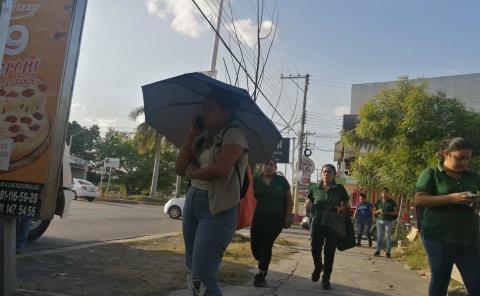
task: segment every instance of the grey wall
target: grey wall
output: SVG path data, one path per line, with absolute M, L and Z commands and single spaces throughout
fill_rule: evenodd
M 431 78 L 417 79 L 412 79 L 411 81 L 420 83 L 424 81 L 428 83 L 430 93 L 436 93 L 441 92 L 445 93 L 447 98 L 454 98 L 458 99 L 465 104 L 466 107 L 475 111 L 480 112 L 480 73 L 472 74 L 449 76 Z M 377 95 L 381 89 L 395 87 L 396 81 L 389 81 L 387 82 L 356 84 L 352 85 L 350 114 L 358 114 L 360 108 L 363 103 Z

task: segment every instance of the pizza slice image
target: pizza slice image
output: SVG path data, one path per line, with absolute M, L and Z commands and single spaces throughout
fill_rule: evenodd
M 49 133 L 50 123 L 45 109 L 45 105 L 47 97 L 46 86 L 42 84 L 38 85 L 25 87 L 18 87 L 10 89 L 0 89 L 0 138 L 12 138 L 13 144 L 10 162 L 13 163 L 22 159 L 28 156 L 40 148 L 47 138 Z

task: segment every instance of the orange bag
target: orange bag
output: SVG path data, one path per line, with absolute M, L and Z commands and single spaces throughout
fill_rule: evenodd
M 244 198 L 240 201 L 238 213 L 237 225 L 236 229 L 238 230 L 246 227 L 251 226 L 256 206 L 256 201 L 254 197 L 253 184 L 253 176 L 250 168 L 248 165 L 247 170 L 247 175 L 249 182 L 248 188 Z

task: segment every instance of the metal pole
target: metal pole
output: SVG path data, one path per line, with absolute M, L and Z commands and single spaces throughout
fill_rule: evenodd
M 103 187 L 102 189 L 103 183 L 103 177 L 106 169 L 105 166 L 101 172 L 100 187 L 99 185 L 100 190 L 101 198 L 105 197 L 103 195 Z
M 302 112 L 301 128 L 300 133 L 299 141 L 298 162 L 298 169 L 301 170 L 301 161 L 303 158 L 304 138 L 305 136 L 304 131 L 306 120 L 306 112 L 307 94 L 309 82 L 309 75 L 308 73 L 305 77 L 305 83 L 304 94 Z
M 16 218 L 12 217 L 0 216 L 0 295 L 9 296 L 13 295 L 16 291 L 16 273 L 17 275 L 16 266 Z M 4 51 L 7 38 L 8 37 L 9 27 L 13 1 L 11 0 L 0 0 L 0 63 L 3 61 Z
M 220 2 L 217 20 L 215 37 L 214 39 L 214 43 L 210 67 L 210 76 L 214 78 L 216 78 L 217 71 L 216 70 L 216 64 L 218 51 L 219 39 L 219 35 L 221 27 L 222 14 L 223 10 L 223 4 L 224 0 L 221 0 Z
M 175 191 L 175 198 L 179 198 L 180 197 L 180 193 L 181 187 L 182 177 L 178 175 L 177 175 Z
M 106 188 L 107 195 L 108 195 L 110 183 L 111 175 L 112 167 L 110 167 L 109 174 L 109 175 L 107 186 L 107 190 Z
M 0 264 L 1 268 L 0 275 L 0 295 L 9 296 L 14 294 L 16 290 L 16 217 L 5 217 L 0 217 Z

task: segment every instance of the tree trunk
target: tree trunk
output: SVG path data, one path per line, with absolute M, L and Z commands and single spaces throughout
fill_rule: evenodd
M 158 133 L 156 134 L 155 149 L 155 158 L 154 167 L 150 192 L 150 198 L 154 198 L 156 194 L 157 190 L 158 177 L 160 160 L 161 156 L 161 144 L 162 136 Z

